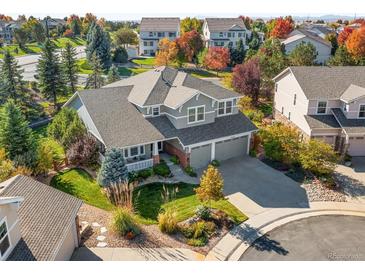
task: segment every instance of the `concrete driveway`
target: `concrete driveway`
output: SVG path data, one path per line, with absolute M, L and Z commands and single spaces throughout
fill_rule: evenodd
M 308 200 L 306 192 L 299 184 L 283 174 L 271 168 L 256 158 L 248 157 L 239 157 L 222 162 L 219 169 L 224 179 L 224 193 L 235 206 L 239 208 L 250 217 L 260 213 L 268 208 L 298 208 L 309 207 Z
M 364 239 L 365 235 L 365 217 L 332 215 L 333 216 L 322 216 L 312 217 L 291 222 L 275 229 L 257 240 L 252 244 L 242 256 L 239 260 L 268 260 L 330 260 L 365 260 L 365 243 Z

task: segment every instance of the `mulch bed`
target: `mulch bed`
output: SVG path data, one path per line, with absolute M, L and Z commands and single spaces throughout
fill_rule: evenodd
M 193 247 L 184 243 L 184 239 L 181 234 L 168 235 L 161 232 L 157 225 L 140 225 L 142 233 L 131 240 L 119 236 L 113 232 L 110 226 L 112 218 L 112 213 L 86 204 L 83 204 L 79 211 L 79 216 L 80 224 L 84 221 L 89 222 L 91 228 L 85 236 L 87 237 L 82 237 L 82 245 L 88 247 L 97 247 L 98 242 L 96 238 L 101 235 L 107 236 L 104 242 L 106 242 L 108 247 L 142 248 L 156 248 L 160 247 L 179 248 L 185 248 L 190 249 L 205 255 L 209 252 L 228 231 L 225 229 L 218 230 L 217 236 L 210 238 L 208 243 L 202 247 Z M 101 227 L 105 227 L 109 230 L 103 234 L 99 233 Z M 91 225 L 94 221 L 101 225 L 99 227 L 92 227 Z

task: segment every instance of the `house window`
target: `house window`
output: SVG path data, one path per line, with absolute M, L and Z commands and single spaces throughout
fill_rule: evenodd
M 176 37 L 176 33 L 174 32 L 169 32 L 169 37 L 171 38 L 175 38 Z
M 145 151 L 144 146 L 137 146 L 133 147 L 124 149 L 124 157 L 127 158 L 131 158 L 143 155 L 145 154 Z
M 365 118 L 365 105 L 360 105 L 359 114 L 359 118 Z
M 153 110 L 152 115 L 155 116 L 159 116 L 160 114 L 160 107 L 153 107 Z
M 10 247 L 10 242 L 7 227 L 5 220 L 1 223 L 0 221 L 0 258 L 4 257 L 6 252 L 7 252 Z
M 289 112 L 288 115 L 288 120 L 292 119 L 291 118 L 291 112 Z
M 219 35 L 219 37 L 223 37 L 223 32 L 220 32 Z
M 150 46 L 153 46 L 154 44 L 154 42 L 152 41 L 150 41 Z
M 130 157 L 133 157 L 138 155 L 139 154 L 138 149 L 138 147 L 134 147 L 130 148 Z
M 143 43 L 145 47 L 149 45 L 148 44 L 147 41 L 144 41 Z
M 158 142 L 158 151 L 162 151 L 163 147 L 162 142 L 163 141 Z
M 233 105 L 233 101 L 222 101 L 224 102 L 219 102 L 218 105 L 218 116 L 229 114 L 233 113 L 232 112 Z
M 158 37 L 160 37 L 160 38 L 164 36 L 164 32 L 158 32 Z
M 327 102 L 325 101 L 319 101 L 317 107 L 317 114 L 325 114 L 326 112 Z
M 275 92 L 279 91 L 278 90 L 278 83 L 275 83 Z
M 205 106 L 200 106 L 196 107 L 188 108 L 188 123 L 193 123 L 203 121 L 205 120 Z
M 297 96 L 298 95 L 294 94 L 294 100 L 293 105 L 296 105 L 296 102 Z
M 282 107 L 281 112 L 281 114 L 284 114 L 284 107 Z
M 153 32 L 149 32 L 149 37 L 153 37 Z
M 233 33 L 228 32 L 228 37 L 230 38 L 232 34 Z
M 242 37 L 242 33 L 240 32 L 238 32 L 238 37 Z

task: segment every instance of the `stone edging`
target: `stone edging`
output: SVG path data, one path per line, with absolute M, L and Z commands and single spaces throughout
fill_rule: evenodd
M 229 233 L 210 251 L 206 257 L 206 260 L 237 261 L 250 246 L 250 244 L 270 231 L 287 223 L 297 220 L 314 216 L 327 215 L 346 215 L 361 216 L 365 217 L 365 205 L 345 202 L 314 202 L 310 204 L 310 208 L 299 208 L 295 209 L 289 208 L 271 209 L 255 216 L 251 218 L 246 222 L 235 228 Z M 238 234 L 240 230 L 243 230 L 249 228 L 251 232 L 247 232 L 246 235 L 235 236 L 234 234 Z M 244 242 L 240 238 L 248 239 Z

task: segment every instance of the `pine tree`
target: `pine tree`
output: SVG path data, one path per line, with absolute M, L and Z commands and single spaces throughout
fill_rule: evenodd
M 126 180 L 128 176 L 128 172 L 123 155 L 123 150 L 115 148 L 110 149 L 112 150 L 107 151 L 106 155 L 101 167 L 99 177 L 99 182 L 103 187 L 107 187 L 114 183 L 120 183 Z
M 120 80 L 119 71 L 118 73 L 118 68 L 114 65 L 112 65 L 108 73 L 108 83 L 110 83 Z
M 57 98 L 59 94 L 64 94 L 65 90 L 64 77 L 62 67 L 59 60 L 59 57 L 56 53 L 54 44 L 50 40 L 46 40 L 42 49 L 41 56 L 40 56 L 37 69 L 38 73 L 39 83 L 39 87 L 43 95 L 47 98 L 53 100 L 54 107 L 58 109 Z
M 200 184 L 198 188 L 196 188 L 196 192 L 198 197 L 200 201 L 209 201 L 214 200 L 216 201 L 221 199 L 224 198 L 223 191 L 224 182 L 222 177 L 217 168 L 212 165 L 209 165 L 207 169 L 208 170 L 205 170 L 200 180 Z
M 78 79 L 78 75 L 79 69 L 77 63 L 76 54 L 77 56 L 76 49 L 68 42 L 67 42 L 64 49 L 61 54 L 62 58 L 62 63 L 65 80 L 65 82 L 69 87 L 72 92 L 75 92 Z
M 87 35 L 87 45 L 86 50 L 87 58 L 90 62 L 94 53 L 100 60 L 104 69 L 110 68 L 111 62 L 110 39 L 109 34 L 102 29 L 99 25 L 94 22 L 90 26 Z
M 24 85 L 22 79 L 22 71 L 18 65 L 16 60 L 10 53 L 9 51 L 5 51 L 3 61 L 0 68 L 0 103 L 5 103 L 8 99 L 12 99 L 17 102 L 21 101 L 22 97 L 24 97 Z
M 102 66 L 100 59 L 95 55 L 97 54 L 93 54 L 90 61 L 93 72 L 89 75 L 87 79 L 85 88 L 91 89 L 95 89 L 99 88 L 104 85 L 103 71 Z
M 0 115 L 0 147 L 4 148 L 6 152 L 8 157 L 12 160 L 17 156 L 23 155 L 30 152 L 34 151 L 35 145 L 35 141 L 33 137 L 32 131 L 29 127 L 28 123 L 18 107 L 13 100 L 9 100 L 4 106 L 1 110 Z

